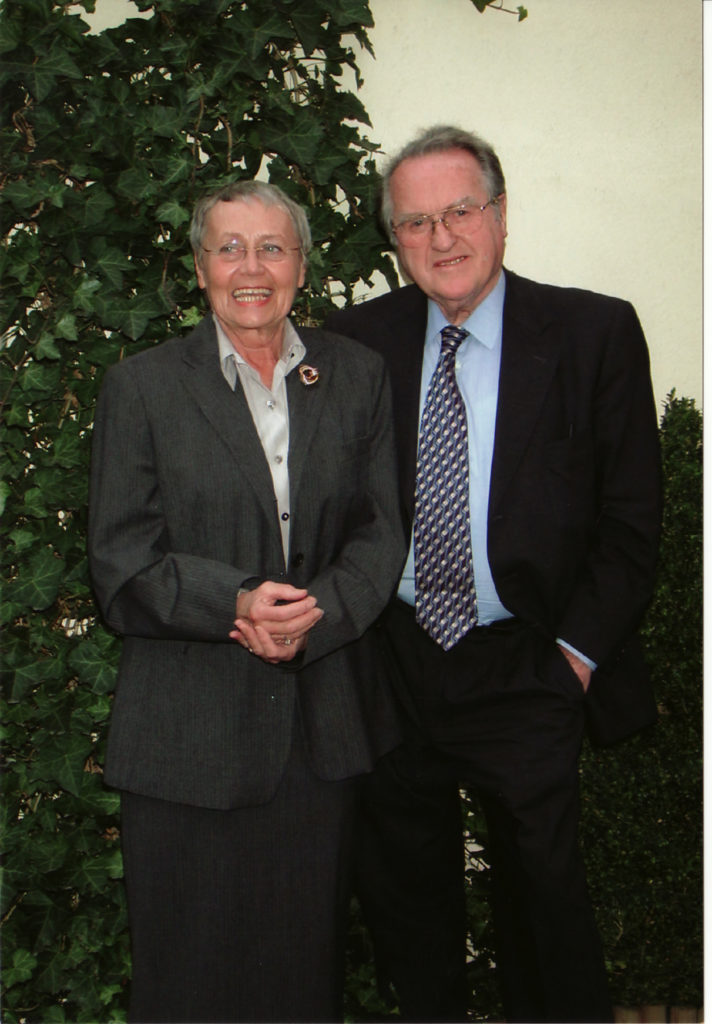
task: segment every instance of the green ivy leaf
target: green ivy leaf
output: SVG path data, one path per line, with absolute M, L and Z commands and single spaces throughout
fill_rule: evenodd
M 21 701 L 37 687 L 42 685 L 50 680 L 62 680 L 62 663 L 58 658 L 37 657 L 31 661 L 18 665 L 14 668 L 11 695 L 10 700 L 17 703 Z
M 304 4 L 290 10 L 289 16 L 297 34 L 302 47 L 306 55 L 310 56 L 319 45 L 323 31 L 322 24 L 324 20 L 324 10 L 314 9 Z
M 26 569 L 16 582 L 12 591 L 12 600 L 23 603 L 36 610 L 42 610 L 48 607 L 56 597 L 60 581 L 64 571 L 64 562 L 60 559 L 48 548 L 43 548 L 33 554 Z
M 131 263 L 124 252 L 114 247 L 112 247 L 96 260 L 95 266 L 99 268 L 114 286 L 118 288 L 122 287 L 125 273 L 131 269 Z M 97 281 L 95 286 L 99 287 L 99 282 Z
M 23 391 L 35 391 L 43 393 L 51 393 L 56 390 L 59 379 L 59 368 L 44 362 L 30 362 L 21 373 L 19 380 Z
M 36 359 L 46 359 L 55 360 L 61 358 L 61 353 L 57 347 L 53 336 L 47 332 L 43 332 L 36 344 L 34 354 Z
M 42 102 L 54 88 L 57 78 L 70 79 L 78 79 L 82 77 L 82 73 L 67 52 L 63 50 L 61 40 L 55 40 L 47 56 L 40 56 L 30 64 L 14 64 L 10 61 L 5 67 L 6 73 L 15 74 L 26 81 L 30 90 L 38 102 Z
M 106 227 L 107 219 L 115 211 L 116 199 L 98 183 L 92 183 L 87 188 L 83 196 L 82 211 L 83 225 L 84 229 L 99 228 Z
M 117 185 L 118 190 L 126 196 L 138 203 L 157 191 L 157 185 L 144 162 L 140 162 L 120 174 Z
M 37 759 L 32 768 L 32 775 L 35 780 L 59 786 L 76 796 L 80 795 L 85 762 L 92 749 L 92 740 L 87 736 L 75 734 L 49 738 L 38 751 Z
M 340 26 L 356 25 L 360 26 L 373 27 L 373 18 L 367 0 L 334 0 L 329 6 L 334 23 Z
M 94 641 L 89 639 L 76 646 L 70 655 L 68 661 L 72 669 L 77 672 L 81 682 L 89 685 L 94 693 L 101 694 L 109 693 L 114 689 L 116 677 L 116 669 L 113 661 L 107 659 L 107 652 Z
M 285 158 L 300 165 L 312 163 L 324 135 L 324 129 L 312 112 L 305 108 L 295 107 L 288 127 L 282 128 L 276 124 L 265 126 L 263 137 L 267 149 L 275 151 Z
M 58 337 L 70 341 L 76 341 L 78 338 L 78 331 L 76 317 L 71 313 L 65 313 L 57 322 L 55 330 Z
M 265 11 L 255 17 L 248 9 L 247 14 L 254 20 L 248 32 L 247 45 L 247 55 L 254 61 L 262 55 L 268 43 L 274 40 L 285 39 L 289 37 L 289 31 L 283 15 L 272 9 L 269 13 Z
M 53 443 L 53 453 L 55 464 L 65 469 L 84 467 L 86 460 L 86 448 L 84 432 L 80 424 L 73 420 L 69 419 L 64 421 Z
M 188 211 L 175 200 L 169 200 L 159 206 L 156 212 L 156 219 L 162 222 L 166 222 L 175 228 L 179 227 L 190 219 L 190 215 Z
M 133 298 L 127 300 L 118 295 L 97 297 L 95 304 L 95 310 L 101 316 L 102 322 L 105 326 L 121 331 L 133 340 L 137 340 L 142 337 L 150 320 L 158 315 L 165 313 L 165 303 L 157 293 L 143 292 Z
M 26 981 L 31 977 L 37 965 L 37 958 L 28 950 L 22 949 L 13 952 L 11 964 L 5 964 L 3 970 L 3 982 L 5 986 L 10 986 L 20 981 Z

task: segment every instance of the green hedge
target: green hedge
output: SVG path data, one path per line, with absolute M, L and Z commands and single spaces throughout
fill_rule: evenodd
M 614 1000 L 617 1005 L 702 1006 L 702 900 L 702 417 L 692 400 L 675 398 L 674 391 L 669 397 L 661 427 L 665 501 L 663 532 L 656 592 L 642 631 L 660 713 L 657 725 L 632 739 L 609 749 L 586 747 L 582 763 L 583 814 L 582 835 L 592 893 L 609 962 Z
M 581 762 L 582 814 L 581 837 L 588 869 L 590 888 L 604 942 L 614 1005 L 628 1007 L 651 1005 L 700 1007 L 703 1001 L 702 980 L 703 925 L 702 904 L 702 418 L 693 401 L 668 395 L 660 430 L 664 478 L 665 508 L 660 560 L 655 595 L 642 630 L 647 658 L 651 667 L 659 712 L 659 722 L 643 733 L 607 749 L 585 744 Z M 496 960 L 492 924 L 488 905 L 489 867 L 486 858 L 486 826 L 476 802 L 464 797 L 463 814 L 467 844 L 467 895 L 470 924 L 471 1012 L 475 1020 L 503 1020 L 493 966 Z M 378 1020 L 394 1006 L 379 998 L 370 966 L 371 949 L 355 909 L 349 984 L 349 1009 L 353 1020 Z

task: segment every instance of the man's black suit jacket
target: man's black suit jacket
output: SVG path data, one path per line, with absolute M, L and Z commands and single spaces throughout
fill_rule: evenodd
M 661 500 L 657 415 L 651 386 L 647 346 L 633 307 L 627 302 L 581 290 L 538 284 L 506 271 L 502 353 L 488 517 L 488 554 L 494 581 L 503 604 L 517 617 L 541 625 L 555 638 L 560 636 L 597 663 L 587 702 L 589 729 L 595 741 L 612 742 L 654 721 L 655 711 L 648 672 L 634 634 L 652 594 L 659 537 Z M 409 532 L 413 518 L 421 372 L 427 313 L 426 295 L 413 285 L 331 315 L 326 325 L 379 351 L 387 359 L 393 391 L 402 516 Z

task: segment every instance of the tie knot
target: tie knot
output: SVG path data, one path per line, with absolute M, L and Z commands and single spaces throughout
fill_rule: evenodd
M 441 353 L 446 354 L 455 353 L 462 342 L 467 336 L 468 332 L 461 328 L 449 325 L 442 329 L 441 334 Z

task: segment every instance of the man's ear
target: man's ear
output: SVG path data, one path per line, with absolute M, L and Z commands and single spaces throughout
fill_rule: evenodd
M 507 196 L 506 192 L 499 201 L 498 206 L 499 215 L 503 230 L 503 237 L 507 238 L 507 223 L 506 219 L 507 207 Z

